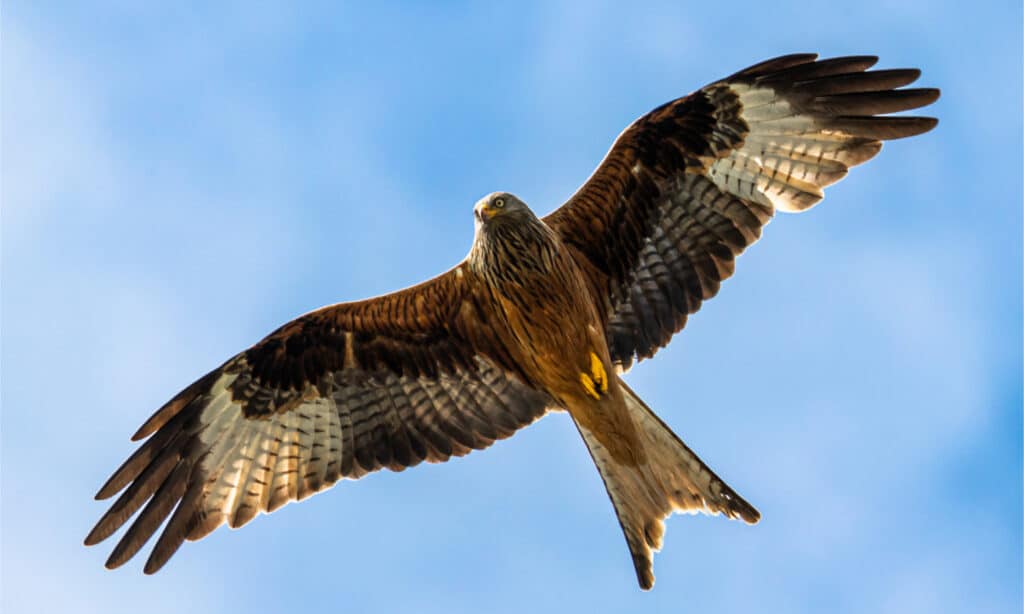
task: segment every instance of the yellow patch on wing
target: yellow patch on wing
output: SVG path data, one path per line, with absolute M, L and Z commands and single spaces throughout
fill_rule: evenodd
M 591 365 L 590 366 L 590 373 L 580 373 L 580 379 L 582 384 L 588 395 L 598 400 L 608 391 L 608 380 L 607 373 L 601 360 L 594 352 L 590 352 Z

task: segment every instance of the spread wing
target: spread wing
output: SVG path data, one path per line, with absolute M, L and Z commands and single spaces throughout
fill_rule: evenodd
M 823 199 L 823 188 L 843 178 L 850 167 L 867 161 L 879 152 L 882 140 L 907 137 L 929 131 L 938 121 L 927 117 L 880 116 L 926 106 L 939 97 L 937 89 L 898 89 L 915 81 L 921 72 L 915 69 L 866 71 L 878 60 L 874 57 L 848 57 L 817 61 L 815 55 L 803 54 L 768 60 L 662 106 L 635 121 L 620 136 L 595 172 L 567 203 L 544 219 L 570 245 L 589 276 L 598 299 L 607 306 L 607 335 L 612 358 L 624 371 L 637 359 L 649 358 L 686 324 L 686 318 L 717 293 L 720 283 L 733 273 L 735 257 L 756 240 L 775 211 L 801 212 Z
M 256 516 L 329 487 L 341 478 L 355 479 L 383 467 L 398 471 L 424 461 L 439 462 L 485 447 L 541 417 L 549 399 L 524 383 L 499 348 L 490 343 L 486 311 L 474 295 L 471 272 L 462 265 L 433 280 L 400 292 L 370 300 L 327 307 L 293 320 L 185 389 L 154 414 L 132 438 L 146 440 L 97 493 L 100 500 L 125 490 L 84 541 L 89 545 L 105 540 L 146 504 L 108 558 L 107 566 L 114 569 L 132 557 L 169 516 L 169 521 L 145 565 L 146 574 L 156 572 L 186 539 L 198 540 L 225 523 L 237 528 Z

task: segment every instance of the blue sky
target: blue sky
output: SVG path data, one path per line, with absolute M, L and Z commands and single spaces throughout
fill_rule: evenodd
M 567 611 L 1008 612 L 1022 600 L 1021 3 L 872 2 L 764 7 L 764 3 L 583 3 L 403 5 L 334 7 L 333 3 L 257 9 L 249 3 L 198 4 L 5 2 L 2 29 L 2 609 L 6 612 L 178 612 L 186 600 L 194 612 L 297 609 L 362 612 Z M 139 560 L 113 573 L 102 568 L 110 546 L 86 549 L 80 542 L 105 507 L 91 495 L 133 448 L 127 437 L 169 395 L 289 318 L 321 305 L 390 291 L 429 277 L 462 259 L 471 244 L 473 201 L 492 190 L 513 190 L 541 213 L 556 207 L 587 177 L 623 126 L 652 107 L 761 59 L 794 51 L 879 54 L 882 67 L 921 66 L 923 85 L 942 87 L 938 128 L 926 136 L 887 145 L 881 155 L 830 190 L 824 203 L 804 216 L 780 215 L 738 265 L 737 273 L 664 352 L 630 372 L 628 381 L 700 455 L 765 516 L 755 528 L 717 518 L 677 516 L 670 520 L 653 593 L 641 593 L 602 484 L 566 415 L 550 416 L 506 442 L 452 463 L 355 481 L 184 548 L 158 576 L 143 577 Z

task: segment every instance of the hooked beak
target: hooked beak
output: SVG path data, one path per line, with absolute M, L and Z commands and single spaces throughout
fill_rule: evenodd
M 495 209 L 484 203 L 479 205 L 475 209 L 475 215 L 477 219 L 483 222 L 489 221 L 495 214 Z

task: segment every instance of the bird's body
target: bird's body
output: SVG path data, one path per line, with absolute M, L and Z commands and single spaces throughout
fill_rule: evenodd
M 914 69 L 867 71 L 877 59 L 865 56 L 816 61 L 813 55 L 791 55 L 763 62 L 654 110 L 627 127 L 593 175 L 565 205 L 541 219 L 511 193 L 494 193 L 477 202 L 477 232 L 468 258 L 448 272 L 411 288 L 373 299 L 324 307 L 291 321 L 181 391 L 144 423 L 132 439 L 147 439 L 97 493 L 102 500 L 124 490 L 86 539 L 87 545 L 101 542 L 139 513 L 108 559 L 108 568 L 122 565 L 167 521 L 146 565 L 146 573 L 156 572 L 185 541 L 199 539 L 225 523 L 235 528 L 288 502 L 382 468 L 402 470 L 424 461 L 439 462 L 489 446 L 551 411 L 566 410 L 573 419 L 601 475 L 626 538 L 641 587 L 653 586 L 652 552 L 661 548 L 665 518 L 675 511 L 720 514 L 755 524 L 761 515 L 711 471 L 619 377 L 634 361 L 652 357 L 733 272 L 736 257 L 758 238 L 775 211 L 803 211 L 821 200 L 824 188 L 879 152 L 881 141 L 928 132 L 937 123 L 931 118 L 881 115 L 925 106 L 939 97 L 936 89 L 899 89 L 919 77 Z
M 572 249 L 563 244 L 559 236 L 513 195 L 499 192 L 483 200 L 501 199 L 516 210 L 480 225 L 466 265 L 480 277 L 482 286 L 494 302 L 494 310 L 504 322 L 494 324 L 495 329 L 507 324 L 509 349 L 515 363 L 522 368 L 525 380 L 551 394 L 557 407 L 567 409 L 577 423 L 594 432 L 618 461 L 636 465 L 643 457 L 643 448 L 639 443 L 635 427 L 626 412 L 623 395 L 613 368 L 604 333 L 606 324 Z
M 556 234 L 521 204 L 517 202 L 518 212 L 501 214 L 501 219 L 493 219 L 479 229 L 467 261 L 467 267 L 479 279 L 482 292 L 492 304 L 491 311 L 503 322 L 492 322 L 495 328 L 507 327 L 508 346 L 527 381 L 538 384 L 558 398 L 567 393 L 574 379 L 578 383 L 577 360 L 566 360 L 565 347 L 595 346 L 601 342 L 590 329 L 600 325 L 597 312 L 587 294 L 583 277 Z M 512 200 L 512 195 L 502 195 L 505 200 Z

